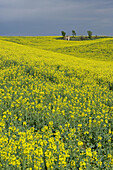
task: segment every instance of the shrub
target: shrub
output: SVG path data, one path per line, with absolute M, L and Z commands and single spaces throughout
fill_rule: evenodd
M 80 40 L 84 40 L 84 37 L 82 36 L 80 36 Z

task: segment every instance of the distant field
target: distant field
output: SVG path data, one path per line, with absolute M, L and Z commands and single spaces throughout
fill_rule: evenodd
M 101 169 L 111 170 L 113 167 L 113 150 L 112 146 L 113 128 L 113 50 L 113 38 L 102 38 L 94 40 L 76 41 L 71 41 L 61 40 L 56 37 L 0 37 L 0 119 L 0 169 L 16 169 L 20 170 L 45 169 L 49 170 L 54 169 L 62 170 L 63 169 L 76 169 L 80 170 Z
M 87 58 L 99 60 L 109 60 L 109 61 L 113 60 L 113 38 L 102 38 L 93 40 L 77 41 L 65 41 L 61 39 L 58 39 L 58 37 L 50 37 L 46 36 L 48 37 L 3 37 L 2 40 L 4 40 L 17 43 L 19 44 L 26 45 L 34 47 L 52 51 L 56 52 L 70 55 L 81 58 Z

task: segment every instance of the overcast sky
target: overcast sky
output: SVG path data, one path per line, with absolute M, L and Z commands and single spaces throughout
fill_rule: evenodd
M 32 36 L 39 35 L 61 35 L 61 30 L 65 31 L 70 36 L 73 28 L 76 31 L 77 35 L 83 35 L 87 34 L 87 30 L 91 30 L 93 33 L 93 35 L 113 35 L 113 0 L 0 0 L 0 35 L 28 35 Z

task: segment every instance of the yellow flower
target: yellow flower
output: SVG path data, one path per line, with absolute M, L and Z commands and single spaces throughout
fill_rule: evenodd
M 24 126 L 26 126 L 26 122 L 24 120 L 23 125 Z
M 49 126 L 53 126 L 53 121 L 50 121 L 49 124 Z
M 103 146 L 102 145 L 99 141 L 98 146 L 99 147 Z
M 102 162 L 100 161 L 98 161 L 98 165 L 101 166 L 102 164 Z
M 75 167 L 75 165 L 76 165 L 74 160 L 71 161 L 71 166 Z
M 98 136 L 98 140 L 102 140 L 102 137 L 100 136 Z
M 6 115 L 3 115 L 4 120 L 6 117 Z
M 78 143 L 78 146 L 82 146 L 83 144 L 82 140 L 81 142 L 80 140 Z
M 91 148 L 87 148 L 86 151 L 86 155 L 90 157 L 92 157 L 92 155 Z
M 89 134 L 89 132 L 87 131 L 85 131 L 84 134 Z
M 78 127 L 82 127 L 82 124 L 78 124 Z
M 108 154 L 108 158 L 111 159 L 112 157 L 112 155 L 110 154 Z

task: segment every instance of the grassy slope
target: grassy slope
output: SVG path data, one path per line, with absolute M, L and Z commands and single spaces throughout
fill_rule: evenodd
M 21 131 L 26 131 L 22 124 L 23 120 L 27 122 L 27 129 L 34 126 L 36 131 L 42 134 L 42 131 L 45 126 L 49 126 L 49 122 L 53 121 L 53 125 L 52 129 L 56 132 L 61 132 L 61 128 L 65 130 L 61 134 L 63 144 L 65 149 L 58 154 L 66 155 L 66 151 L 68 150 L 71 160 L 75 160 L 76 164 L 76 168 L 80 167 L 80 161 L 85 160 L 81 154 L 82 151 L 85 156 L 87 148 L 92 148 L 92 155 L 95 150 L 97 153 L 97 161 L 91 162 L 89 156 L 86 155 L 87 168 L 102 168 L 98 162 L 102 160 L 103 162 L 102 166 L 107 169 L 111 168 L 110 161 L 106 156 L 108 153 L 112 154 L 110 139 L 111 135 L 110 131 L 112 124 L 113 100 L 113 76 L 112 45 L 113 39 L 101 39 L 89 41 L 77 42 L 71 42 L 54 39 L 57 37 L 0 37 L 0 81 L 1 99 L 0 97 L 1 104 L 0 108 L 1 118 L 8 109 L 11 113 L 12 119 L 10 115 L 7 120 L 5 118 L 1 119 L 6 123 L 5 130 L 8 131 L 9 126 L 14 126 Z M 102 136 L 102 149 L 98 148 L 98 144 L 100 141 L 99 136 Z M 18 119 L 14 119 L 15 115 L 19 116 L 21 115 L 22 122 L 19 122 Z M 66 162 L 67 169 L 72 168 L 71 164 Z M 48 133 L 45 139 L 49 146 Z M 81 141 L 85 144 L 82 148 L 79 144 Z M 89 46 L 92 51 L 88 52 Z M 112 54 L 107 55 L 109 50 Z M 96 52 L 97 56 L 95 56 L 94 49 Z M 70 123 L 70 129 L 67 128 Z M 78 149 L 80 153 L 76 153 Z M 77 154 L 79 158 L 75 158 Z M 103 48 L 105 51 L 103 54 Z M 98 60 L 96 59 L 98 55 Z
M 14 61 L 15 60 L 25 60 L 30 62 L 39 62 L 39 61 L 47 63 L 51 65 L 63 65 L 66 67 L 73 67 L 75 71 L 80 70 L 85 73 L 88 72 L 95 78 L 109 83 L 109 82 L 113 83 L 113 64 L 112 60 L 113 54 L 113 39 L 111 38 L 93 40 L 89 41 L 75 42 L 71 42 L 60 40 L 56 40 L 56 37 L 24 37 L 12 37 L 4 38 L 5 37 L 1 38 L 1 53 L 3 56 L 7 56 L 10 60 L 12 55 Z M 13 43 L 9 43 L 12 42 L 13 40 Z
M 59 40 L 58 37 L 50 37 L 46 36 L 48 37 L 2 37 L 3 40 L 14 42 L 19 44 L 28 45 L 34 47 L 39 48 L 56 52 L 66 54 L 75 56 L 81 58 L 87 58 L 99 60 L 109 60 L 109 61 L 113 60 L 113 38 L 104 38 L 95 40 L 81 41 L 69 41 Z

